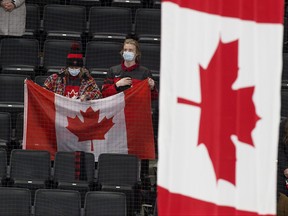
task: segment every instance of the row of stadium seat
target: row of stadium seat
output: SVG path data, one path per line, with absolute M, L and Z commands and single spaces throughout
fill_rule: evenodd
M 67 55 L 71 49 L 71 45 L 76 41 L 66 40 L 47 39 L 44 43 L 44 47 L 42 52 L 40 51 L 38 39 L 16 38 L 5 38 L 1 40 L 0 49 L 0 61 L 1 73 L 12 74 L 24 74 L 28 75 L 33 79 L 36 75 L 43 74 L 49 74 L 57 72 L 62 68 L 66 66 L 66 61 Z M 83 48 L 81 42 L 78 42 L 81 49 L 84 54 L 84 64 L 89 70 L 92 76 L 104 78 L 109 68 L 114 65 L 120 64 L 121 58 L 120 52 L 123 43 L 110 41 L 91 41 L 87 43 L 85 51 Z M 159 80 L 160 62 L 160 44 L 148 43 L 140 43 L 141 57 L 140 61 L 142 65 L 150 69 L 156 80 Z
M 88 7 L 95 6 L 104 6 L 119 5 L 127 7 L 137 7 L 156 8 L 160 8 L 161 6 L 161 1 L 159 0 L 26 0 L 26 3 L 31 4 L 37 4 L 41 7 L 43 7 L 48 4 L 52 4 L 73 5 L 80 5 Z
M 41 32 L 45 38 L 48 37 L 55 37 L 79 39 L 87 32 L 89 39 L 108 39 L 121 40 L 125 39 L 125 36 L 131 34 L 136 34 L 140 41 L 160 41 L 160 33 L 161 13 L 160 9 L 141 8 L 137 9 L 134 16 L 131 8 L 111 7 L 91 7 L 89 10 L 88 23 L 86 19 L 86 10 L 84 6 L 67 5 L 69 6 L 61 5 L 46 5 L 44 8 L 43 17 L 40 17 L 39 5 L 31 5 L 27 4 L 26 31 L 24 36 L 31 37 L 36 37 Z
M 81 197 L 80 192 L 71 190 L 45 189 L 36 189 L 34 201 L 31 205 L 31 193 L 28 189 L 22 188 L 0 187 L 0 197 L 1 201 L 0 206 L 0 215 L 11 216 L 32 216 L 30 215 L 39 216 L 92 216 L 107 216 L 111 215 L 126 216 L 127 209 L 126 208 L 126 197 L 124 193 L 101 191 L 90 191 L 86 193 L 84 207 L 81 209 Z
M 52 189 L 75 190 L 80 192 L 82 200 L 82 207 L 84 204 L 85 196 L 88 191 L 111 191 L 125 193 L 127 198 L 127 208 L 130 213 L 140 209 L 139 200 L 141 184 L 140 177 L 139 160 L 135 155 L 121 154 L 112 154 L 104 153 L 99 155 L 98 160 L 97 167 L 95 165 L 95 159 L 94 154 L 85 152 L 56 152 L 53 167 L 51 165 L 50 152 L 42 150 L 30 150 L 16 149 L 12 150 L 10 158 L 9 169 L 7 169 L 7 161 L 6 150 L 0 149 L 0 173 L 2 186 L 16 187 L 30 189 L 32 196 L 32 204 L 35 191 L 38 189 Z M 77 170 L 77 166 L 76 162 L 79 162 L 81 169 Z M 97 168 L 97 175 L 94 173 Z

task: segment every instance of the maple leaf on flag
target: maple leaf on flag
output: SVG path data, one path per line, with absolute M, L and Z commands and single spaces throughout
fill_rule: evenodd
M 105 134 L 112 128 L 114 124 L 112 120 L 113 118 L 114 117 L 108 118 L 104 117 L 99 123 L 99 110 L 95 111 L 90 107 L 85 111 L 87 112 L 83 112 L 81 109 L 80 112 L 83 117 L 84 121 L 82 122 L 77 115 L 75 118 L 67 117 L 68 123 L 67 129 L 78 137 L 78 142 L 84 141 L 91 140 L 91 151 L 93 151 L 93 144 L 92 140 L 104 140 L 105 138 Z
M 238 40 L 225 44 L 220 41 L 219 44 L 206 70 L 200 66 L 201 88 L 201 102 L 198 103 L 178 97 L 178 103 L 182 103 L 200 107 L 201 109 L 200 125 L 199 130 L 198 145 L 205 144 L 211 159 L 217 180 L 223 179 L 235 185 L 236 167 L 236 149 L 234 144 L 231 139 L 231 135 L 236 135 L 240 141 L 249 145 L 254 146 L 251 134 L 252 130 L 254 129 L 259 118 L 256 113 L 255 106 L 252 99 L 254 90 L 254 86 L 250 87 L 241 88 L 237 90 L 232 89 L 232 85 L 237 78 L 238 74 Z

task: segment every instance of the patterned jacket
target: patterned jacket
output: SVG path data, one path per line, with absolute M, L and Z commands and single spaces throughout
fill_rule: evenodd
M 81 78 L 81 82 L 79 92 L 79 97 L 83 96 L 81 95 L 86 95 L 88 100 L 89 99 L 91 100 L 95 99 L 99 99 L 103 97 L 102 96 L 101 92 L 96 83 L 94 79 L 89 73 L 89 71 L 83 68 L 81 69 L 83 73 L 83 74 Z M 68 77 L 67 67 L 63 69 L 62 68 L 59 74 L 55 73 L 48 77 L 44 83 L 44 87 L 49 90 L 55 93 L 62 95 L 64 95 Z

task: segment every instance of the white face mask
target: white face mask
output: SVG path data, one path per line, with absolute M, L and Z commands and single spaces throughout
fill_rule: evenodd
M 75 69 L 71 68 L 68 68 L 68 70 L 71 76 L 77 76 L 80 72 L 80 68 Z
M 125 51 L 123 53 L 123 57 L 125 61 L 130 61 L 134 60 L 134 58 L 135 54 L 133 52 Z

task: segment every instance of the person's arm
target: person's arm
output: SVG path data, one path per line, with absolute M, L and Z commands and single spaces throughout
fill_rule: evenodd
M 102 94 L 104 98 L 109 96 L 117 94 L 119 90 L 116 86 L 116 84 L 114 80 L 115 79 L 114 72 L 113 74 L 111 67 L 108 72 L 106 77 L 102 86 Z
M 55 81 L 58 77 L 58 76 L 57 74 L 53 74 L 48 77 L 47 78 L 44 83 L 43 86 L 44 88 L 50 91 L 54 92 Z
M 89 100 L 98 99 L 102 98 L 102 94 L 96 82 L 92 76 L 91 75 L 87 75 L 88 77 L 87 83 L 87 87 L 83 96 L 80 97 L 81 100 Z

